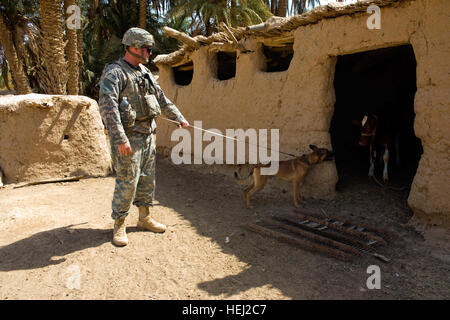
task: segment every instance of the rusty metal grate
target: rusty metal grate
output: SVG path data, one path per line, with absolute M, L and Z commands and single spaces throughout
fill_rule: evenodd
M 317 213 L 296 210 L 291 214 L 285 214 L 281 216 L 274 216 L 261 220 L 256 223 L 248 223 L 244 227 L 260 234 L 272 237 L 280 241 L 288 243 L 298 247 L 312 251 L 321 253 L 343 261 L 350 261 L 356 256 L 360 256 L 364 254 L 374 257 L 384 262 L 389 262 L 390 259 L 378 253 L 376 249 L 387 246 L 389 242 L 396 238 L 394 233 L 385 229 L 371 226 L 357 222 L 339 219 L 327 216 L 327 217 Z

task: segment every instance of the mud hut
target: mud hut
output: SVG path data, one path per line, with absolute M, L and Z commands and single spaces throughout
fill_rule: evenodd
M 184 43 L 178 51 L 156 57 L 154 61 L 159 69 L 159 82 L 168 96 L 183 112 L 190 121 L 202 119 L 204 128 L 216 128 L 224 132 L 226 128 L 280 128 L 280 150 L 297 154 L 305 152 L 310 143 L 333 148 L 336 154 L 336 162 L 319 165 L 306 179 L 303 192 L 307 196 L 328 199 L 334 197 L 336 184 L 346 178 L 344 172 L 368 167 L 368 153 L 357 147 L 358 132 L 352 124 L 353 119 L 360 119 L 379 101 L 389 101 L 400 119 L 397 123 L 401 131 L 400 148 L 401 165 L 390 170 L 392 177 L 404 175 L 409 192 L 408 203 L 417 217 L 431 221 L 450 222 L 450 202 L 448 198 L 450 175 L 449 127 L 450 119 L 449 73 L 450 67 L 450 41 L 448 37 L 448 15 L 450 2 L 443 0 L 385 0 L 381 1 L 362 1 L 352 4 L 331 4 L 318 7 L 310 12 L 287 18 L 273 17 L 263 24 L 237 29 L 222 25 L 222 31 L 209 37 L 197 36 L 193 38 L 168 29 L 164 31 Z M 176 144 L 169 138 L 174 125 L 160 120 L 158 146 L 169 149 Z
M 2 183 L 35 182 L 76 177 L 95 177 L 108 175 L 111 171 L 110 153 L 96 101 L 87 97 L 79 96 L 45 95 L 39 94 L 28 94 L 24 95 L 11 95 L 3 96 L 0 100 L 0 167 L 4 175 Z

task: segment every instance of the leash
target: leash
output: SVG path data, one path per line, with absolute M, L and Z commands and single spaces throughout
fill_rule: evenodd
M 249 142 L 240 140 L 236 138 L 217 133 L 212 131 L 197 127 L 190 124 L 189 123 L 188 127 L 210 133 L 210 134 L 222 137 L 228 139 L 254 146 L 260 148 L 261 146 L 256 145 Z M 373 177 L 376 183 L 382 187 L 382 188 L 393 189 L 391 190 L 401 191 L 405 189 L 404 187 L 402 188 L 397 188 L 389 186 L 383 185 L 374 175 Z M 268 150 L 277 152 L 286 155 L 296 158 L 300 158 L 297 156 L 292 154 L 262 146 L 264 148 Z M 171 120 L 167 118 L 163 117 L 159 118 L 179 125 L 181 124 L 177 121 Z
M 210 134 L 222 137 L 228 139 L 243 143 L 250 145 L 257 146 L 255 147 L 261 148 L 261 147 L 271 151 L 273 151 L 286 155 L 297 158 L 299 156 L 288 153 L 262 146 L 259 146 L 255 144 L 253 144 L 249 142 L 243 141 L 236 138 L 217 133 L 212 131 L 197 127 L 189 124 L 188 127 L 210 133 Z M 171 120 L 164 117 L 160 117 L 160 118 L 173 123 L 179 125 L 181 124 L 177 121 Z

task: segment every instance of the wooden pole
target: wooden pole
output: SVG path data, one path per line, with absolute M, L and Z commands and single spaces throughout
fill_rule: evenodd
M 163 27 L 163 32 L 170 37 L 174 38 L 185 44 L 190 47 L 197 49 L 201 46 L 199 42 L 185 33 L 178 31 L 169 27 Z
M 314 233 L 307 231 L 301 229 L 272 219 L 263 219 L 262 222 L 272 225 L 276 227 L 279 227 L 284 229 L 298 234 L 309 239 L 320 242 L 326 245 L 331 246 L 346 252 L 359 256 L 360 252 L 356 249 L 348 245 L 344 244 Z
M 50 183 L 65 182 L 69 182 L 78 181 L 83 178 L 80 176 L 78 177 L 72 177 L 56 179 L 46 180 L 42 181 L 30 182 L 26 183 L 16 186 L 13 187 L 13 189 L 25 187 L 26 186 L 44 184 Z
M 237 40 L 234 35 L 228 27 L 223 21 L 222 23 L 221 21 L 220 26 L 228 35 L 231 39 L 232 41 L 235 45 L 240 51 L 245 53 L 250 51 L 248 50 L 240 44 Z
M 320 219 L 323 218 L 329 218 L 336 221 L 341 221 L 348 225 L 353 225 L 357 227 L 361 227 L 368 231 L 370 231 L 383 235 L 389 239 L 387 240 L 391 240 L 397 238 L 398 236 L 391 231 L 372 226 L 358 222 L 346 219 L 347 220 L 342 220 L 342 219 L 326 215 L 322 213 L 309 212 L 306 214 Z M 301 212 L 305 214 L 307 213 L 305 212 Z
M 351 246 L 356 248 L 359 250 L 364 250 L 373 252 L 374 248 L 365 243 L 362 239 L 358 238 L 350 237 L 348 235 L 341 233 L 331 232 L 329 228 L 322 230 L 317 229 L 291 220 L 287 218 L 273 217 L 275 219 L 284 223 L 287 223 L 301 229 L 309 231 L 322 236 Z M 291 217 L 296 220 L 297 217 Z
M 313 251 L 317 251 L 322 253 L 333 257 L 343 261 L 351 261 L 352 256 L 344 252 L 305 240 L 299 239 L 295 237 L 288 235 L 258 225 L 256 224 L 250 223 L 244 226 L 249 230 L 268 236 L 273 237 L 280 241 L 284 242 Z
M 234 51 L 238 49 L 233 42 L 221 43 L 223 42 L 212 42 L 209 46 L 210 50 L 213 51 Z
M 351 230 L 343 226 L 328 222 L 324 220 L 316 218 L 306 214 L 299 211 L 294 211 L 300 218 L 309 220 L 316 223 L 326 226 L 329 228 L 337 230 L 348 234 L 357 237 L 363 238 L 369 240 L 374 240 L 378 243 L 383 245 L 387 245 L 386 241 L 380 237 L 375 235 L 371 233 L 365 233 L 355 230 Z

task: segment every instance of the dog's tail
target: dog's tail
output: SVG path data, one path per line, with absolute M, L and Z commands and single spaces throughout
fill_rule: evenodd
M 247 177 L 245 178 L 241 178 L 236 170 L 234 173 L 234 177 L 237 184 L 242 185 L 248 185 L 252 183 L 253 175 L 253 168 Z

